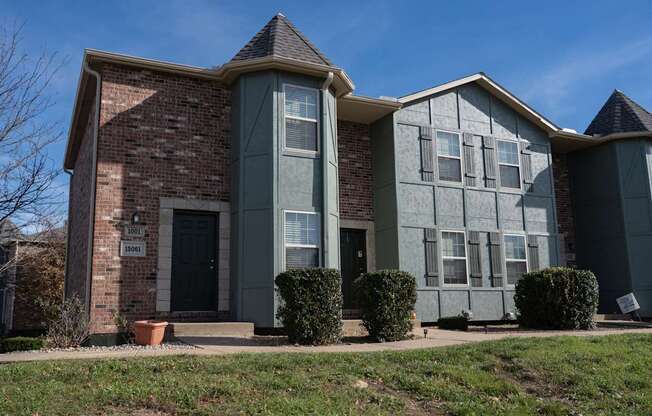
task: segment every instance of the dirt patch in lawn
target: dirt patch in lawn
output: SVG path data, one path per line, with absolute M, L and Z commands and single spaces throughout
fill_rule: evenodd
M 513 383 L 520 386 L 526 393 L 544 401 L 554 401 L 562 405 L 573 405 L 573 400 L 569 398 L 564 390 L 562 385 L 555 384 L 550 381 L 549 377 L 532 369 L 522 367 L 508 357 L 498 356 L 499 361 L 498 364 L 494 369 L 496 375 Z
M 391 396 L 400 400 L 405 404 L 405 415 L 410 416 L 443 415 L 447 415 L 448 413 L 441 409 L 440 404 L 430 401 L 425 401 L 415 400 L 410 395 L 405 392 L 398 390 L 386 385 L 380 381 L 369 381 L 368 384 L 369 388 L 378 393 Z

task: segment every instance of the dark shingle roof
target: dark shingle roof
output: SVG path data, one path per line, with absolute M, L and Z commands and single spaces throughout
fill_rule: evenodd
M 599 134 L 604 135 L 614 133 L 652 131 L 652 114 L 632 100 L 619 90 L 615 90 L 587 128 L 584 134 L 591 135 Z
M 232 61 L 239 61 L 270 56 L 277 56 L 295 59 L 306 62 L 332 66 L 332 63 L 283 15 L 279 13 L 270 20 L 233 58 Z

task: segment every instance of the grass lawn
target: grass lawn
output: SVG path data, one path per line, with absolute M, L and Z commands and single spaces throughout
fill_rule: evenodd
M 652 415 L 652 335 L 624 334 L 591 338 L 571 337 L 516 339 L 437 349 L 379 353 L 265 354 L 247 354 L 211 357 L 185 356 L 113 360 L 87 360 L 8 364 L 0 366 L 0 415 L 60 415 L 79 414 L 161 416 L 171 415 L 254 414 L 302 415 L 397 414 L 419 415 L 426 414 L 511 414 L 594 415 L 601 414 Z

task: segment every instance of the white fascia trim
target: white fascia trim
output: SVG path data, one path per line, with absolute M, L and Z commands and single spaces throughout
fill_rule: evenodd
M 394 101 L 378 98 L 362 96 L 358 95 L 348 94 L 339 98 L 339 100 L 363 103 L 384 108 L 394 109 L 398 109 L 402 107 L 402 103 L 398 101 Z

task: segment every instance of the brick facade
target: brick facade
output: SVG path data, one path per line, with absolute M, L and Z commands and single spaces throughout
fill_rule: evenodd
M 76 157 L 74 173 L 70 179 L 69 196 L 69 218 L 68 231 L 70 235 L 67 251 L 68 273 L 65 289 L 67 298 L 75 294 L 84 300 L 86 293 L 86 288 L 90 216 L 91 188 L 93 177 L 92 167 L 93 147 L 93 132 L 95 108 L 94 103 L 89 110 L 89 116 L 81 139 L 81 143 Z
M 373 211 L 372 176 L 372 159 L 370 134 L 368 125 L 353 122 L 338 120 L 338 145 L 339 167 L 340 203 L 340 217 L 344 219 L 373 221 L 374 215 Z
M 563 249 L 566 256 L 567 265 L 571 266 L 575 265 L 575 227 L 573 217 L 573 212 L 571 200 L 569 174 L 567 160 L 567 154 L 552 154 L 553 166 L 554 184 L 556 203 L 558 230 L 559 234 L 563 237 L 564 243 Z
M 230 188 L 230 91 L 213 81 L 167 74 L 119 65 L 106 64 L 98 69 L 102 77 L 100 127 L 98 144 L 97 181 L 90 312 L 93 332 L 114 332 L 113 314 L 116 310 L 129 319 L 153 318 L 156 314 L 156 287 L 160 198 L 180 198 L 210 201 L 228 201 Z M 119 249 L 123 226 L 129 223 L 135 211 L 140 214 L 141 224 L 145 226 L 146 258 L 120 257 Z M 74 213 L 87 210 L 80 201 L 72 199 L 70 208 Z M 78 264 L 71 263 L 70 267 L 84 267 L 78 259 Z

